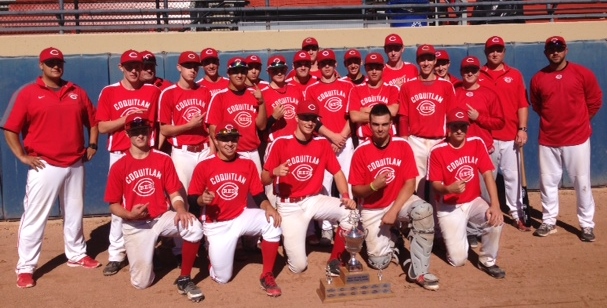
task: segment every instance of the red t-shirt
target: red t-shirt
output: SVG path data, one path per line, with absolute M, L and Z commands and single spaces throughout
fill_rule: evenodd
M 96 116 L 97 122 L 115 120 L 139 110 L 147 110 L 150 118 L 149 119 L 152 123 L 156 123 L 156 119 L 160 90 L 152 84 L 144 84 L 140 89 L 132 90 L 126 89 L 120 81 L 103 88 L 99 96 L 98 109 Z M 108 151 L 125 151 L 130 148 L 131 143 L 123 127 L 108 135 Z M 153 132 L 150 141 L 150 145 L 154 146 L 155 132 Z
M 265 101 L 266 113 L 269 119 L 272 115 L 275 108 L 279 104 L 284 106 L 285 113 L 283 117 L 275 122 L 269 129 L 268 141 L 272 141 L 279 137 L 293 134 L 297 126 L 297 122 L 295 118 L 297 105 L 304 100 L 301 92 L 296 87 L 289 84 L 286 84 L 283 88 L 279 89 L 268 87 L 262 91 Z
M 400 69 L 395 69 L 391 67 L 386 64 L 383 71 L 382 78 L 385 83 L 399 87 L 400 87 L 405 83 L 416 78 L 419 74 L 418 68 L 414 64 L 407 62 L 403 61 L 403 64 Z
M 353 111 L 359 111 L 364 107 L 372 107 L 379 103 L 387 105 L 395 105 L 399 103 L 398 98 L 399 92 L 398 87 L 384 83 L 379 88 L 372 88 L 366 83 L 361 84 L 353 87 L 350 93 L 347 113 L 348 112 Z M 369 125 L 357 125 L 356 131 L 359 138 L 364 139 L 371 137 L 372 133 Z M 396 131 L 395 125 L 392 125 L 392 132 L 395 133 Z
M 116 203 L 120 203 L 126 210 L 131 211 L 134 205 L 144 204 L 148 204 L 148 211 L 151 218 L 159 217 L 169 209 L 171 205 L 168 196 L 169 195 L 182 189 L 182 185 L 177 176 L 174 165 L 170 157 L 166 154 L 157 150 L 152 149 L 147 157 L 143 159 L 136 159 L 131 155 L 130 151 L 126 151 L 126 155 L 119 159 L 110 169 L 104 200 L 111 204 Z
M 228 79 L 224 77 L 219 77 L 217 81 L 215 82 L 210 81 L 204 78 L 201 79 L 197 81 L 198 84 L 205 87 L 210 91 L 211 95 L 212 96 L 213 96 L 220 91 L 228 88 L 229 84 L 229 79 Z
M 510 141 L 515 140 L 518 132 L 519 123 L 518 116 L 518 110 L 529 106 L 524 80 L 522 75 L 519 71 L 504 64 L 502 70 L 498 71 L 492 71 L 485 65 L 481 70 L 481 74 L 478 82 L 483 86 L 492 88 L 497 93 L 500 102 L 502 106 L 505 124 L 502 129 L 492 131 L 492 135 L 494 139 L 505 141 Z
M 487 87 L 481 85 L 480 87 L 474 90 L 467 90 L 462 87 L 456 88 L 456 105 L 465 110 L 469 110 L 467 104 L 479 112 L 479 116 L 476 120 L 472 122 L 467 133 L 467 137 L 472 137 L 476 136 L 481 138 L 487 147 L 488 152 L 492 153 L 494 149 L 491 131 L 503 128 L 505 122 L 501 104 L 497 95 L 494 91 Z
M 309 99 L 315 102 L 319 108 L 319 112 L 323 125 L 325 126 L 333 132 L 340 133 L 345 127 L 347 120 L 347 112 L 348 96 L 353 86 L 350 82 L 337 79 L 330 83 L 326 83 L 319 81 L 309 86 L 306 90 L 304 95 L 305 99 Z
M 249 192 L 253 196 L 263 193 L 264 191 L 257 169 L 253 161 L 247 158 L 238 157 L 231 161 L 225 161 L 215 155 L 202 160 L 195 168 L 192 177 L 191 183 L 188 189 L 188 195 L 193 195 L 198 196 L 203 194 L 206 188 L 216 195 L 211 204 L 206 206 L 205 214 L 207 221 L 224 221 L 231 220 L 239 216 L 245 209 Z
M 401 116 L 401 124 L 400 131 L 402 136 L 407 136 L 412 135 L 425 138 L 443 138 L 446 134 L 446 114 L 454 105 L 454 90 L 452 84 L 448 81 L 439 78 L 433 81 L 421 81 L 416 78 L 404 84 L 401 88 L 399 97 L 400 105 L 398 114 Z
M 560 71 L 553 71 L 546 67 L 539 71 L 531 80 L 531 100 L 533 108 L 540 116 L 540 123 L 539 144 L 544 146 L 555 147 L 580 145 L 585 142 L 592 134 L 590 120 L 599 110 L 602 105 L 602 90 L 593 72 L 582 66 L 568 61 L 566 68 Z
M 279 137 L 271 145 L 268 150 L 268 157 L 264 165 L 264 170 L 269 171 L 272 175 L 272 171 L 281 164 L 288 161 L 289 172 L 287 176 L 274 178 L 274 194 L 281 197 L 299 197 L 311 195 L 315 195 L 321 192 L 325 169 L 334 175 L 341 170 L 339 163 L 335 155 L 327 155 L 327 153 L 333 153 L 330 144 L 325 138 L 319 137 L 315 137 L 303 145 L 294 135 Z
M 197 89 L 184 89 L 176 84 L 168 88 L 161 93 L 159 107 L 159 121 L 161 124 L 180 125 L 187 124 L 193 116 L 201 114 L 205 115 L 211 99 L 210 92 L 205 87 L 197 85 Z M 180 135 L 168 138 L 169 142 L 174 146 L 179 147 L 183 145 L 198 145 L 208 142 L 208 133 L 205 127 L 199 127 L 194 130 L 189 131 Z
M 319 80 L 317 77 L 313 76 L 308 80 L 308 82 L 304 84 L 303 84 L 298 81 L 295 80 L 295 78 L 289 78 L 285 81 L 290 85 L 293 86 L 301 92 L 303 98 L 303 96 L 305 91 L 309 85 L 313 84 Z
M 207 125 L 218 125 L 224 121 L 230 121 L 236 124 L 241 137 L 238 143 L 237 151 L 251 151 L 258 149 L 260 142 L 257 132 L 256 119 L 258 114 L 259 106 L 257 99 L 253 96 L 253 91 L 248 89 L 241 92 L 236 92 L 229 89 L 224 89 L 213 96 L 209 105 L 206 120 Z
M 389 176 L 387 180 L 387 186 L 359 201 L 365 209 L 385 208 L 393 203 L 407 180 L 411 179 L 415 179 L 418 174 L 414 156 L 411 147 L 405 139 L 397 137 L 393 137 L 385 148 L 379 148 L 370 140 L 362 143 L 357 147 L 353 154 L 349 176 L 349 182 L 352 186 L 363 185 L 369 185 L 380 173 L 389 172 Z
M 480 138 L 476 137 L 467 138 L 463 146 L 458 149 L 453 148 L 448 142 L 444 141 L 433 147 L 430 153 L 427 176 L 428 181 L 433 182 L 441 182 L 446 186 L 460 180 L 466 181 L 466 190 L 461 194 L 447 194 L 442 196 L 444 204 L 451 205 L 455 205 L 470 202 L 481 195 L 479 173 L 484 173 L 495 169 L 484 144 Z
M 22 135 L 25 154 L 42 158 L 52 166 L 65 167 L 71 166 L 83 157 L 86 151 L 84 147 L 84 135 L 83 128 L 97 125 L 95 118 L 95 110 L 86 92 L 75 84 L 68 82 L 57 91 L 50 90 L 39 77 L 36 81 L 23 86 L 13 94 L 0 124 L 3 129 Z
M 155 77 L 155 79 L 152 84 L 158 88 L 162 91 L 169 87 L 173 85 L 173 83 L 167 80 L 157 77 Z
M 322 78 L 322 73 L 320 69 L 319 69 L 315 71 L 310 70 L 309 74 L 312 76 L 313 76 L 314 79 L 319 80 Z M 287 74 L 286 78 L 290 79 L 296 76 L 296 72 L 295 69 L 293 69 Z M 335 75 L 337 76 L 339 75 L 336 70 Z

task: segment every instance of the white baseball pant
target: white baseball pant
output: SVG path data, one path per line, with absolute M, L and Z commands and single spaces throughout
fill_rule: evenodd
M 420 198 L 424 199 L 430 203 L 430 204 L 434 205 L 433 189 L 429 189 L 429 196 L 427 200 L 425 196 L 426 192 L 426 178 L 428 159 L 430 154 L 430 150 L 437 144 L 441 142 L 444 139 L 429 139 L 412 135 L 408 137 L 408 141 L 412 149 L 414 156 L 417 168 L 419 174 L 416 178 L 416 193 Z
M 520 173 L 520 161 L 519 146 L 513 141 L 506 141 L 494 140 L 494 152 L 490 154 L 495 170 L 493 173 L 495 180 L 498 170 L 502 175 L 504 180 L 506 203 L 509 209 L 509 213 L 515 221 L 520 217 L 524 217 L 522 197 L 522 187 Z M 486 191 L 486 187 L 482 186 L 483 197 L 488 201 L 488 192 Z
M 276 203 L 276 195 L 274 194 L 273 183 L 264 186 L 264 189 L 266 196 L 273 207 L 276 208 L 277 204 Z M 268 155 L 269 155 L 268 150 L 271 144 L 271 142 L 269 142 L 266 146 L 266 148 L 263 161 L 267 161 Z M 272 173 L 272 170 L 269 170 L 270 173 Z
M 210 276 L 214 281 L 221 283 L 226 283 L 232 278 L 234 257 L 235 251 L 239 237 L 244 235 L 249 236 L 261 237 L 268 242 L 279 242 L 282 233 L 280 227 L 273 227 L 274 221 L 271 217 L 269 222 L 266 220 L 265 211 L 260 209 L 252 209 L 246 208 L 241 215 L 232 220 L 217 222 L 205 222 L 203 227 L 205 236 L 208 243 L 208 254 L 211 266 L 209 270 Z
M 246 158 L 250 159 L 254 162 L 258 172 L 258 175 L 261 176 L 262 167 L 260 158 L 259 154 L 260 153 L 256 150 L 252 151 L 246 151 L 238 152 L 239 155 Z M 255 209 L 258 208 L 251 194 L 248 194 L 247 203 L 247 208 Z
M 306 231 L 311 220 L 320 220 L 339 221 L 341 229 L 349 230 L 353 227 L 348 221 L 350 210 L 341 204 L 340 199 L 323 195 L 315 195 L 294 203 L 278 200 L 278 211 L 282 218 L 282 223 L 281 223 L 284 240 L 283 241 L 285 251 L 288 257 L 288 265 L 290 270 L 295 273 L 299 273 L 305 270 L 307 266 L 307 258 L 305 246 Z
M 159 236 L 172 237 L 180 237 L 189 242 L 196 242 L 200 241 L 203 235 L 202 224 L 196 219 L 185 229 L 181 228 L 181 223 L 176 227 L 174 220 L 177 213 L 173 211 L 168 211 L 153 220 L 131 221 L 124 221 L 122 224 L 125 247 L 130 266 L 131 284 L 138 289 L 144 289 L 148 287 L 153 283 L 155 276 L 153 269 L 153 258 L 155 245 Z
M 575 146 L 551 147 L 539 145 L 540 181 L 540 188 L 543 211 L 542 219 L 544 223 L 554 225 L 555 226 L 559 211 L 558 190 L 562 177 L 563 164 L 573 184 L 576 193 L 577 205 L 577 215 L 581 228 L 590 227 L 594 228 L 594 223 L 593 219 L 595 210 L 595 204 L 591 190 L 590 163 L 591 149 L 590 138 L 583 143 Z
M 17 274 L 26 273 L 33 273 L 37 267 L 40 255 L 44 231 L 49 214 L 58 196 L 64 221 L 64 249 L 67 259 L 71 261 L 78 261 L 86 256 L 86 245 L 82 229 L 84 181 L 84 170 L 83 163 L 79 161 L 68 167 L 59 167 L 53 166 L 42 160 L 45 168 L 37 170 L 32 169 L 28 170 L 24 201 L 24 212 L 20 220 L 18 240 L 18 252 L 19 258 L 16 268 Z
M 346 141 L 345 145 L 341 151 L 337 155 L 337 159 L 340 165 L 342 171 L 347 181 L 349 175 L 350 169 L 354 148 L 351 136 Z M 334 178 L 333 174 L 325 170 L 324 173 L 323 184 L 324 194 L 331 197 L 332 185 Z M 323 220 L 321 228 L 324 231 L 333 230 L 333 223 L 327 220 Z M 348 190 L 351 197 L 352 195 L 352 189 L 350 184 L 348 184 Z
M 121 262 L 125 260 L 126 256 L 126 252 L 125 248 L 123 235 L 122 230 L 122 218 L 115 215 L 111 214 L 111 218 L 109 235 L 108 260 L 111 262 Z M 114 163 L 127 154 L 124 152 L 110 152 L 109 159 L 109 168 L 111 169 Z
M 466 226 L 469 221 L 477 225 L 482 229 L 481 244 L 479 255 L 479 262 L 488 267 L 495 265 L 498 254 L 502 225 L 494 227 L 488 225 L 486 213 L 490 206 L 480 197 L 476 197 L 473 201 L 456 205 L 449 205 L 439 204 L 437 214 L 438 219 L 448 255 L 448 262 L 454 266 L 463 266 L 468 258 L 468 253 L 469 245 L 467 239 Z

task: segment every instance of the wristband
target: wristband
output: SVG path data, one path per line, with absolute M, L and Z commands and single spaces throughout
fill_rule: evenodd
M 344 193 L 342 193 L 341 196 L 341 198 L 346 199 L 351 199 L 351 198 L 348 192 Z
M 375 192 L 379 190 L 373 186 L 373 182 L 371 182 L 370 185 L 369 184 L 371 190 Z
M 183 198 L 181 198 L 183 197 L 179 195 L 174 197 L 171 200 L 171 204 L 174 205 L 177 201 L 181 201 L 185 203 Z

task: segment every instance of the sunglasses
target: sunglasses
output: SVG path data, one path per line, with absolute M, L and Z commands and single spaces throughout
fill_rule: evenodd
M 237 68 L 232 68 L 228 69 L 228 73 L 229 75 L 238 74 L 242 74 L 246 75 L 248 71 L 248 67 L 235 67 Z
M 129 129 L 127 132 L 129 136 L 134 137 L 142 135 L 146 135 L 150 134 L 151 130 L 151 128 L 147 126 L 142 126 L 144 127 L 137 127 Z
M 277 74 L 281 73 L 283 74 L 287 72 L 287 67 L 279 67 L 273 68 L 275 67 L 271 67 L 267 69 L 270 74 Z
M 223 136 L 220 135 L 216 136 L 216 140 L 223 142 L 228 142 L 237 143 L 240 137 L 239 135 L 227 135 Z
M 205 66 L 211 64 L 219 65 L 219 60 L 217 59 L 206 59 L 202 61 L 202 66 Z
M 365 68 L 367 71 L 375 70 L 382 71 L 384 67 L 384 65 L 382 64 L 367 64 L 366 63 Z
M 319 62 L 319 67 L 331 66 L 335 66 L 336 62 L 337 61 L 331 60 L 327 60 Z
M 460 130 L 465 133 L 467 132 L 469 125 L 464 123 L 457 123 L 455 124 L 450 124 L 448 125 L 451 131 L 454 132 L 460 131 Z
M 475 67 L 465 67 L 467 68 L 462 68 L 461 71 L 462 74 L 467 74 L 471 73 L 474 74 L 478 73 L 480 69 Z
M 64 61 L 58 60 L 49 60 L 44 62 L 45 65 L 50 68 L 57 67 L 55 66 L 62 67 L 64 65 Z
M 294 67 L 300 67 L 302 66 L 311 67 L 311 62 L 307 61 L 299 61 L 294 63 Z
M 318 51 L 319 47 L 317 46 L 309 45 L 311 46 L 306 46 L 306 47 L 302 49 L 305 51 Z
M 389 45 L 384 47 L 384 51 L 387 52 L 400 51 L 402 48 L 402 46 L 398 45 Z
M 555 52 L 560 53 L 565 51 L 566 47 L 561 45 L 556 45 L 558 46 L 550 46 L 546 48 L 546 52 L 550 53 L 554 53 Z
M 318 118 L 318 116 L 309 114 L 300 114 L 302 115 L 298 115 L 299 120 L 306 122 L 316 122 Z

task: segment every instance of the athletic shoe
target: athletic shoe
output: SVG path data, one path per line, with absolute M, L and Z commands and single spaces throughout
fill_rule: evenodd
M 101 263 L 88 256 L 86 256 L 77 261 L 69 261 L 68 260 L 67 265 L 71 267 L 83 267 L 89 269 L 91 269 L 96 268 L 101 266 Z
M 187 298 L 193 301 L 199 302 L 200 300 L 204 299 L 203 293 L 199 287 L 194 284 L 189 276 L 181 276 L 176 279 L 175 284 L 177 285 L 178 293 L 182 295 L 187 295 Z
M 521 220 L 517 219 L 516 218 L 513 222 L 513 226 L 517 228 L 518 230 L 524 232 L 528 232 L 532 230 L 524 224 Z
M 557 232 L 555 225 L 550 224 L 542 223 L 538 229 L 533 233 L 534 236 L 545 237 L 551 234 L 553 234 Z
M 306 241 L 308 245 L 315 246 L 320 244 L 320 242 L 316 235 L 313 234 L 306 237 Z
M 470 248 L 477 248 L 479 243 L 476 235 L 468 235 L 467 237 Z
M 341 271 L 340 269 L 341 263 L 338 259 L 334 259 L 330 261 L 329 262 L 327 266 L 327 273 L 331 276 L 336 277 L 340 276 Z
M 331 230 L 322 230 L 321 237 L 319 244 L 323 246 L 330 246 L 332 245 L 333 235 L 333 231 Z
M 109 276 L 117 274 L 120 269 L 124 266 L 124 263 L 123 262 L 115 261 L 110 261 L 105 267 L 103 271 L 103 275 L 105 276 Z
M 586 242 L 594 242 L 595 240 L 595 236 L 592 227 L 583 227 L 581 231 L 582 231 L 580 237 L 581 241 Z
M 410 282 L 414 282 L 419 285 L 425 289 L 435 291 L 439 289 L 439 281 L 437 277 L 432 274 L 427 273 L 425 274 L 419 275 L 416 279 L 412 279 L 407 276 L 407 278 Z
M 499 279 L 505 278 L 505 272 L 496 265 L 490 266 L 488 267 L 484 265 L 480 262 L 477 262 L 477 267 L 489 275 L 494 278 Z
M 17 285 L 17 287 L 22 288 L 30 288 L 35 286 L 35 282 L 33 278 L 33 274 L 31 273 L 20 273 L 22 274 L 18 274 Z
M 277 297 L 281 295 L 282 294 L 281 290 L 277 284 L 276 285 L 275 279 L 272 273 L 271 272 L 267 272 L 260 278 L 260 282 L 261 288 L 265 291 L 267 295 L 273 297 Z

